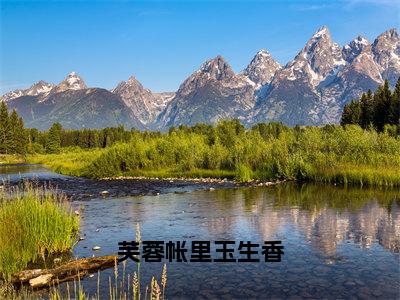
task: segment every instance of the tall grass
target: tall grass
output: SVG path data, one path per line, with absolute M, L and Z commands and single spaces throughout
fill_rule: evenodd
M 0 154 L 0 167 L 2 163 L 3 164 L 14 164 L 21 163 L 25 162 L 25 156 L 21 155 L 13 154 Z
M 4 281 L 9 281 L 13 273 L 20 271 L 27 267 L 29 263 L 35 263 L 40 259 L 44 259 L 49 255 L 69 251 L 74 243 L 79 226 L 79 219 L 75 216 L 66 203 L 65 198 L 62 194 L 56 194 L 54 191 L 41 188 L 34 188 L 29 183 L 25 183 L 24 189 L 2 189 L 0 192 L 0 276 Z
M 57 172 L 94 178 L 126 176 L 181 177 L 203 177 L 234 178 L 238 181 L 287 179 L 331 183 L 377 186 L 400 186 L 400 137 L 377 132 L 372 129 L 364 130 L 354 125 L 344 127 L 338 126 L 292 128 L 264 125 L 248 130 L 221 130 L 218 126 L 206 132 L 198 132 L 189 129 L 176 131 L 166 134 L 150 136 L 136 136 L 130 143 L 122 143 L 100 150 L 75 152 L 56 155 L 33 157 L 31 161 L 44 163 Z

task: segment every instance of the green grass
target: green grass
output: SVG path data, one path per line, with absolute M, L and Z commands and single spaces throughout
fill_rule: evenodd
M 60 152 L 62 153 L 54 154 L 35 154 L 27 156 L 27 161 L 31 163 L 41 164 L 49 168 L 58 173 L 66 175 L 77 176 L 89 176 L 85 171 L 88 165 L 102 153 L 106 150 L 102 149 L 82 150 L 77 151 L 75 147 L 72 151 L 67 148 Z
M 350 164 L 346 165 L 341 165 L 320 170 L 313 176 L 312 180 L 316 182 L 331 183 L 337 183 L 345 185 L 372 186 L 400 186 L 400 176 L 399 167 L 389 166 L 391 165 L 379 167 L 360 165 L 353 165 Z
M 6 281 L 10 280 L 11 274 L 22 270 L 27 267 L 29 263 L 33 263 L 52 254 L 65 252 L 70 250 L 76 237 L 79 227 L 79 219 L 75 216 L 66 203 L 64 196 L 60 194 L 56 195 L 53 191 L 35 188 L 28 184 L 21 190 L 17 190 L 9 191 L 4 189 L 0 191 L 0 277 Z
M 277 130 L 267 125 L 263 128 L 239 131 L 213 129 L 209 132 L 178 131 L 166 134 L 152 136 L 138 135 L 129 143 L 120 143 L 104 149 L 65 151 L 59 154 L 28 156 L 28 162 L 41 163 L 62 174 L 99 178 L 129 176 L 195 178 L 193 177 L 227 178 L 242 182 L 254 180 L 293 180 L 365 186 L 400 186 L 400 136 L 395 137 L 385 133 L 379 133 L 373 130 L 364 130 L 357 126 L 328 126 L 324 128 L 308 127 L 303 129 L 282 127 Z

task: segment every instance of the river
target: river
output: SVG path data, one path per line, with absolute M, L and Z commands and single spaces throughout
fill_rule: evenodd
M 118 250 L 118 242 L 135 240 L 135 224 L 140 223 L 142 241 L 186 241 L 187 255 L 189 259 L 191 241 L 211 241 L 211 257 L 215 258 L 222 255 L 215 252 L 214 241 L 236 241 L 234 258 L 239 258 L 238 246 L 241 240 L 261 244 L 265 241 L 281 241 L 284 248 L 281 262 L 264 262 L 264 257 L 259 253 L 260 262 L 167 262 L 168 274 L 166 298 L 296 298 L 370 298 L 399 299 L 400 281 L 399 253 L 400 247 L 400 190 L 349 188 L 308 184 L 300 185 L 289 183 L 268 187 L 245 187 L 237 188 L 228 184 L 209 189 L 206 185 L 175 183 L 157 188 L 157 181 L 152 183 L 151 189 L 133 195 L 113 193 L 105 198 L 98 194 L 99 189 L 107 189 L 107 181 L 100 186 L 94 181 L 59 175 L 39 166 L 24 165 L 18 166 L 0 167 L 0 176 L 13 182 L 23 178 L 36 178 L 40 181 L 50 181 L 73 196 L 72 207 L 80 210 L 81 224 L 80 235 L 86 237 L 73 248 L 73 256 L 78 257 L 115 254 Z M 141 277 L 144 282 L 149 282 L 152 275 L 160 276 L 164 262 L 141 262 Z M 101 271 L 100 281 L 101 295 L 108 296 L 109 276 L 114 276 L 114 269 Z M 97 275 L 81 280 L 86 291 L 95 294 L 97 289 Z M 136 263 L 128 259 L 126 267 L 128 273 L 136 269 Z M 101 246 L 100 251 L 92 251 L 93 246 Z M 96 185 L 97 190 L 90 190 L 90 184 Z M 78 189 L 84 189 L 80 198 Z M 141 184 L 136 182 L 135 187 Z

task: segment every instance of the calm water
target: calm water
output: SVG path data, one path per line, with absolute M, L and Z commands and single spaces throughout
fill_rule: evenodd
M 48 180 L 60 178 L 64 178 L 66 179 L 71 177 L 66 176 L 55 173 L 45 168 L 40 165 L 28 164 L 16 164 L 4 165 L 0 164 L 0 182 L 7 181 L 12 181 L 28 179 L 41 179 Z
M 281 240 L 285 248 L 282 262 L 274 263 L 168 263 L 168 277 L 167 298 L 288 298 L 297 296 L 303 298 L 365 298 L 398 299 L 400 286 L 399 250 L 400 246 L 400 192 L 352 189 L 329 186 L 306 185 L 301 187 L 289 184 L 272 187 L 229 189 L 210 191 L 196 191 L 182 194 L 172 193 L 156 196 L 116 198 L 94 198 L 88 201 L 73 201 L 73 207 L 82 209 L 81 235 L 86 235 L 86 239 L 78 243 L 73 254 L 78 257 L 112 254 L 118 252 L 118 242 L 135 239 L 135 224 L 140 222 L 142 240 L 182 241 L 203 240 L 241 240 L 259 243 L 265 240 Z M 160 276 L 163 263 L 142 263 L 141 277 L 148 283 L 152 275 Z M 101 273 L 101 294 L 108 296 L 108 276 L 113 276 L 113 270 L 106 270 Z M 97 275 L 83 280 L 84 287 L 94 294 L 97 288 Z M 126 269 L 133 272 L 137 266 L 129 261 Z M 100 251 L 91 251 L 94 245 L 102 246 Z

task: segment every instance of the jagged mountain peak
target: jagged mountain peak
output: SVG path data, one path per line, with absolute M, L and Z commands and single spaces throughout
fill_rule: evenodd
M 325 25 L 321 26 L 313 35 L 312 38 L 320 38 L 327 35 L 328 36 L 330 37 L 330 32 L 327 26 Z
M 371 45 L 369 41 L 365 38 L 361 36 L 359 36 L 353 40 L 342 48 L 343 57 L 347 62 L 351 63 L 354 59 L 356 57 L 367 47 Z
M 62 92 L 68 90 L 75 90 L 86 89 L 87 87 L 85 83 L 82 78 L 78 76 L 78 75 L 75 71 L 71 71 L 65 78 L 61 83 L 56 86 L 56 92 Z
M 241 74 L 248 78 L 252 82 L 257 86 L 261 86 L 269 83 L 276 72 L 278 70 L 282 67 L 278 62 L 274 60 L 269 52 L 263 49 L 258 51 L 247 67 L 243 70 Z
M 122 81 L 118 83 L 117 87 L 116 87 L 110 91 L 115 92 L 122 89 L 133 88 L 135 88 L 144 89 L 143 85 L 140 83 L 134 75 L 131 75 L 126 81 Z
M 386 52 L 390 51 L 399 52 L 400 50 L 399 51 L 400 38 L 396 29 L 392 28 L 384 32 L 378 36 L 375 40 L 373 44 L 373 49 L 376 52 L 382 51 Z
M 299 80 L 315 87 L 328 76 L 334 74 L 346 64 L 345 60 L 344 60 L 340 46 L 332 41 L 329 30 L 326 26 L 322 26 L 308 41 L 305 46 L 292 61 L 287 64 L 282 70 L 277 73 L 272 82 L 273 85 L 279 85 L 281 81 L 290 81 Z
M 18 89 L 7 93 L 0 98 L 0 101 L 4 101 L 7 102 L 16 98 L 23 96 L 36 96 L 49 93 L 54 87 L 56 85 L 41 80 L 28 87 L 30 88 L 24 89 Z
M 133 75 L 131 76 L 130 76 L 126 82 L 130 84 L 134 84 L 139 83 L 140 85 L 140 83 L 134 75 Z
M 152 93 L 149 89 L 147 89 L 137 80 L 135 76 L 131 76 L 127 81 L 123 81 L 118 84 L 111 92 L 121 97 L 125 104 L 140 121 L 144 124 L 150 124 L 158 116 L 161 111 L 168 103 L 172 99 L 173 95 L 167 93 L 168 95 L 161 94 L 157 94 Z
M 221 84 L 226 83 L 228 84 L 232 81 L 237 81 L 239 77 L 234 72 L 228 63 L 224 59 L 222 56 L 219 55 L 214 58 L 209 60 L 202 64 L 200 68 L 189 76 L 180 86 L 176 94 L 186 95 L 190 93 L 194 90 L 207 84 L 211 82 L 218 82 Z M 244 82 L 246 80 L 240 79 Z
M 35 83 L 28 89 L 26 94 L 29 95 L 35 96 L 43 93 L 47 93 L 51 91 L 54 87 L 56 85 L 49 83 L 48 83 L 42 80 L 39 81 Z
M 328 28 L 326 26 L 322 26 L 318 31 L 313 34 L 313 35 L 306 44 L 306 45 L 300 53 L 306 55 L 308 59 L 312 60 L 316 55 L 320 55 L 327 50 L 330 50 L 330 52 L 340 52 L 340 48 L 339 45 L 333 42 Z
M 392 28 L 384 32 L 377 37 L 377 40 L 390 39 L 388 40 L 394 39 L 398 39 L 399 37 L 398 33 L 396 28 Z
M 231 67 L 220 54 L 214 58 L 207 61 L 201 66 L 198 72 L 204 73 L 208 75 L 212 78 L 217 80 L 221 80 L 227 77 L 231 77 L 235 76 L 235 74 Z
M 318 31 L 313 34 L 306 44 L 305 48 L 304 46 L 303 52 L 310 54 L 315 51 L 318 50 L 318 45 L 325 44 L 331 44 L 333 43 L 331 39 L 330 31 L 329 30 L 326 26 L 322 26 Z
M 259 50 L 256 54 L 255 57 L 271 57 L 271 55 L 267 50 L 263 49 Z
M 400 74 L 400 38 L 396 29 L 394 28 L 388 30 L 381 34 L 377 37 L 372 45 L 372 51 L 374 55 L 374 60 L 384 69 L 383 76 L 384 78 L 389 80 L 391 86 L 394 87 Z

